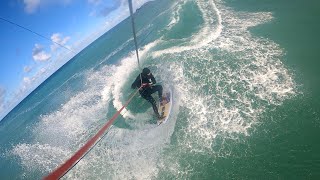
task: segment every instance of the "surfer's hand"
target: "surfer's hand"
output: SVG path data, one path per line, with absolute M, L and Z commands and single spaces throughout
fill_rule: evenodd
M 151 85 L 148 83 L 144 83 L 140 86 L 143 87 L 149 87 Z

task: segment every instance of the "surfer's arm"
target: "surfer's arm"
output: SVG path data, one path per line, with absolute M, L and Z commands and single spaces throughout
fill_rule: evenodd
M 151 74 L 151 78 L 152 84 L 156 84 L 156 81 L 153 75 L 154 74 Z

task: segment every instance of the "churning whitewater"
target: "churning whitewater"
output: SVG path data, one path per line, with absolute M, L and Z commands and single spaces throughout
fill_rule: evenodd
M 255 36 L 250 32 L 250 28 L 273 21 L 273 14 L 266 12 L 241 12 L 229 7 L 223 0 L 181 0 L 177 1 L 151 2 L 141 8 L 136 18 L 139 32 L 141 63 L 152 70 L 157 80 L 165 87 L 174 87 L 173 112 L 168 122 L 156 128 L 152 122 L 154 118 L 151 106 L 138 96 L 131 103 L 125 110 L 120 118 L 107 134 L 63 179 L 164 179 L 168 178 L 187 179 L 193 177 L 194 169 L 186 160 L 196 161 L 197 156 L 206 156 L 214 161 L 215 157 L 227 157 L 234 152 L 225 142 L 231 140 L 236 143 L 251 135 L 250 131 L 262 123 L 260 117 L 268 107 L 279 106 L 287 99 L 294 97 L 298 92 L 290 72 L 281 61 L 285 53 L 281 47 L 270 39 Z M 124 21 L 126 29 L 128 38 L 102 58 L 93 61 L 94 66 L 89 66 L 67 78 L 61 86 L 54 87 L 46 100 L 54 104 L 55 108 L 48 110 L 35 118 L 34 123 L 28 126 L 30 139 L 13 145 L 12 149 L 7 152 L 5 156 L 18 158 L 23 171 L 18 178 L 39 178 L 49 173 L 66 160 L 90 138 L 94 135 L 116 110 L 120 109 L 132 92 L 130 88 L 131 83 L 139 72 L 133 49 L 133 41 L 129 21 Z M 153 18 L 146 20 L 141 16 L 153 15 L 157 13 Z M 109 38 L 117 39 L 116 34 Z

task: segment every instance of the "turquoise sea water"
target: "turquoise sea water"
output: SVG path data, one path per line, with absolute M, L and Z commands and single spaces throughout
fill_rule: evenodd
M 125 111 L 106 135 L 85 158 L 80 161 L 63 179 L 320 179 L 320 146 L 317 140 L 320 134 L 320 87 L 317 55 L 319 38 L 319 2 L 313 1 L 305 2 L 301 1 L 241 0 L 212 1 L 202 0 L 195 1 L 187 0 L 175 1 L 163 0 L 148 3 L 137 11 L 136 21 L 142 66 L 149 66 L 156 78 L 165 88 L 173 87 L 175 96 L 173 110 L 169 122 L 155 129 L 155 119 L 151 106 L 138 96 L 134 98 Z M 134 52 L 130 21 L 127 19 L 97 40 L 71 60 L 42 84 L 0 122 L 0 179 L 40 179 L 66 160 L 88 140 L 122 105 L 130 97 L 131 91 L 130 86 L 139 71 Z

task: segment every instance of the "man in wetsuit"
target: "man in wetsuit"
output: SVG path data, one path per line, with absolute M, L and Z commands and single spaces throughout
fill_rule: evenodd
M 159 115 L 158 109 L 156 105 L 156 100 L 155 102 L 154 98 L 150 95 L 156 92 L 158 92 L 159 100 L 161 103 L 162 99 L 162 93 L 163 89 L 161 85 L 155 85 L 156 83 L 156 81 L 149 68 L 144 68 L 141 74 L 139 74 L 133 83 L 132 82 L 131 88 L 135 89 L 136 88 L 140 88 L 139 91 L 140 95 L 145 99 L 152 104 L 153 109 L 158 118 L 161 118 L 160 113 Z

